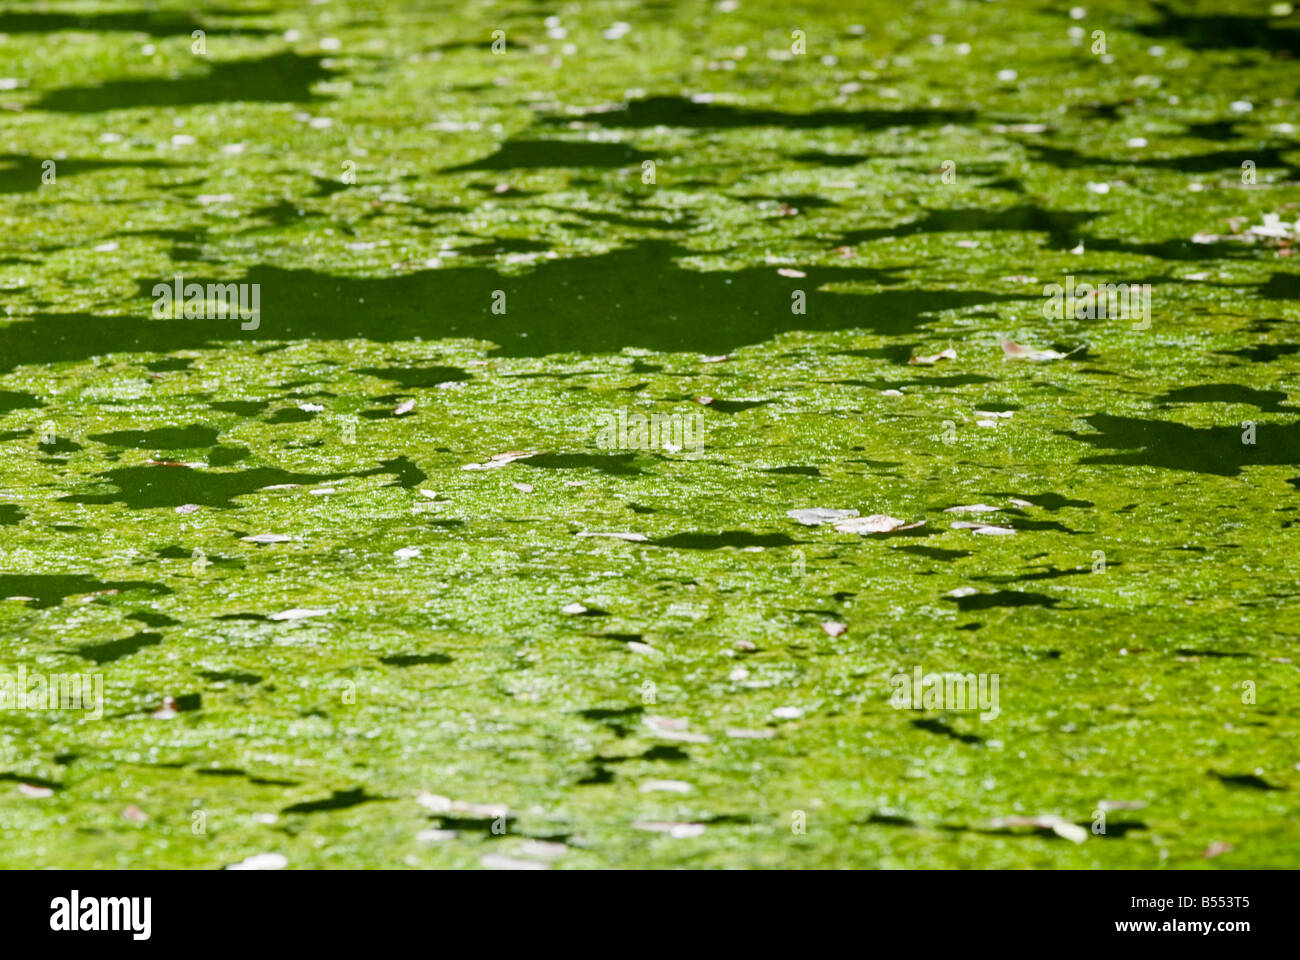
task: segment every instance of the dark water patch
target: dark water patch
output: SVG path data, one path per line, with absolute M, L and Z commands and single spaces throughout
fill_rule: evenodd
M 1012 178 L 1005 178 L 980 185 L 986 189 L 992 189 L 1005 191 L 1020 194 L 1026 193 L 1025 187 L 1018 179 Z
M 733 548 L 758 547 L 780 547 L 800 544 L 785 534 L 760 534 L 747 531 L 732 530 L 718 533 L 682 533 L 650 541 L 655 545 L 679 549 L 712 550 L 729 547 Z
M 209 407 L 220 412 L 231 413 L 241 417 L 250 418 L 259 415 L 268 405 L 269 401 L 219 401 L 209 403 Z
M 258 674 L 240 671 L 213 671 L 204 670 L 198 671 L 198 675 L 212 682 L 227 683 L 234 683 L 242 685 L 255 685 L 261 682 L 263 677 Z
M 626 708 L 591 708 L 579 711 L 578 715 L 587 720 L 601 724 L 613 732 L 617 737 L 622 738 L 632 734 L 640 726 L 640 718 L 644 711 L 640 705 Z M 611 762 L 617 762 L 627 759 L 626 757 L 608 758 L 597 757 L 598 765 Z
M 1191 123 L 1186 125 L 1186 136 L 1218 142 L 1235 139 L 1237 135 L 1237 127 L 1240 121 L 1230 120 L 1218 120 L 1209 122 Z
M 612 213 L 551 207 L 552 210 L 576 215 L 588 221 L 612 224 L 637 229 L 668 231 L 685 231 L 694 229 L 699 223 L 696 219 L 687 215 L 679 215 L 677 219 L 670 220 L 642 218 Z
M 12 194 L 38 191 L 42 188 L 45 169 L 43 165 L 48 158 L 9 153 L 0 155 L 0 194 Z M 154 170 L 169 168 L 172 164 L 155 160 L 100 160 L 66 158 L 56 160 L 54 171 L 58 178 L 103 170 L 133 168 Z
M 1280 404 L 1289 396 L 1285 392 L 1276 390 L 1261 390 L 1241 385 L 1220 383 L 1181 387 L 1167 392 L 1155 398 L 1154 402 L 1166 404 L 1185 403 L 1219 403 L 1253 405 L 1263 412 L 1300 412 L 1300 408 Z
M 581 118 L 586 123 L 604 127 L 639 128 L 660 126 L 711 129 L 763 126 L 773 126 L 791 129 L 813 129 L 829 127 L 846 127 L 875 130 L 895 127 L 969 123 L 975 119 L 974 111 L 929 109 L 899 110 L 826 110 L 803 113 L 792 113 L 715 103 L 700 103 L 688 98 L 664 96 L 629 101 L 623 109 L 589 114 Z M 542 118 L 542 122 L 555 125 L 571 123 L 574 118 L 567 114 Z
M 1223 427 L 1195 428 L 1165 421 L 1096 414 L 1084 420 L 1098 433 L 1084 434 L 1072 431 L 1057 432 L 1094 448 L 1127 451 L 1083 458 L 1079 463 L 1151 466 L 1221 476 L 1237 476 L 1246 465 L 1288 465 L 1300 463 L 1300 423 L 1284 425 L 1261 423 L 1256 426 L 1256 443 L 1242 443 L 1244 429 L 1237 425 Z
M 1300 169 L 1292 165 L 1283 155 L 1286 151 L 1276 147 L 1255 148 L 1250 146 L 1168 158 L 1151 158 L 1132 155 L 1115 159 L 1085 154 L 1073 148 L 1051 147 L 1039 144 L 1027 144 L 1026 148 L 1035 160 L 1063 169 L 1074 169 L 1088 167 L 1113 167 L 1164 170 L 1187 174 L 1206 174 L 1232 169 L 1240 173 L 1242 161 L 1252 160 L 1259 169 L 1282 169 L 1287 179 L 1294 179 Z
M 229 557 L 213 554 L 196 555 L 197 551 L 182 546 L 172 546 L 157 550 L 156 555 L 159 559 L 180 560 L 197 560 L 201 556 L 205 564 L 215 566 L 228 567 L 240 569 L 244 568 L 244 560 L 239 557 Z
M 1105 213 L 1066 210 L 1054 211 L 1028 204 L 997 210 L 982 208 L 941 209 L 929 211 L 923 218 L 895 226 L 865 229 L 843 233 L 840 241 L 849 245 L 886 238 L 938 233 L 1005 231 L 1046 233 L 1050 242 L 1057 247 L 1072 247 L 1076 244 L 1079 229 Z
M 786 475 L 818 477 L 822 475 L 820 470 L 816 467 L 810 466 L 782 466 L 784 467 L 768 468 L 762 472 L 777 475 Z
M 1230 658 L 1249 658 L 1252 654 L 1240 652 L 1229 652 L 1210 650 L 1198 650 L 1187 648 L 1180 648 L 1175 651 L 1177 655 L 1187 657 Z
M 859 294 L 819 291 L 821 285 L 877 281 L 880 271 L 850 267 L 807 267 L 807 278 L 784 278 L 768 267 L 708 272 L 685 269 L 676 259 L 690 252 L 664 241 L 649 241 L 599 256 L 545 261 L 530 272 L 507 278 L 491 268 L 467 266 L 374 278 L 345 277 L 265 266 L 255 267 L 239 281 L 261 284 L 263 321 L 257 331 L 242 331 L 236 322 L 203 323 L 83 314 L 46 315 L 0 327 L 0 372 L 21 365 L 74 361 L 121 351 L 166 353 L 209 347 L 232 340 L 342 340 L 363 337 L 378 342 L 487 335 L 496 342 L 501 356 L 542 356 L 559 352 L 616 353 L 629 346 L 715 355 L 794 330 L 822 331 L 860 329 L 901 335 L 913 331 L 924 315 L 947 310 L 1034 298 L 979 291 L 908 289 Z M 790 303 L 795 289 L 808 291 L 808 315 L 773 309 L 773 303 Z M 492 315 L 493 290 L 508 290 L 509 313 Z M 575 291 L 604 306 L 600 311 L 573 311 Z M 150 297 L 156 276 L 137 279 L 140 298 Z
M 388 656 L 379 658 L 380 662 L 388 666 L 405 667 L 424 665 L 440 665 L 453 662 L 454 658 L 444 654 L 434 653 L 433 654 Z
M 1069 535 L 1083 535 L 1092 531 L 1078 531 L 1070 528 L 1059 522 L 1055 521 L 1024 519 L 1017 519 L 1014 524 L 1015 528 L 1019 530 L 1036 531 L 1053 531 L 1065 533 Z
M 82 445 L 65 437 L 58 437 L 51 443 L 40 443 L 38 450 L 43 454 L 52 455 L 64 453 L 71 453 L 83 449 Z
M 26 517 L 26 513 L 18 506 L 9 504 L 0 504 L 0 526 L 15 525 L 19 523 Z
M 266 615 L 252 612 L 243 612 L 218 615 L 213 616 L 212 619 L 219 622 L 238 622 L 242 621 L 257 622 L 271 622 Z
M 161 634 L 142 632 L 130 637 L 98 644 L 91 644 L 80 646 L 74 649 L 76 655 L 99 664 L 111 662 L 135 653 L 147 647 L 161 644 L 164 640 Z
M 19 409 L 35 409 L 44 406 L 37 398 L 29 394 L 15 391 L 0 391 L 0 415 Z
M 912 726 L 925 731 L 945 736 L 965 744 L 978 744 L 983 742 L 982 738 L 976 735 L 960 733 L 948 724 L 940 720 L 929 718 L 911 720 Z
M 447 366 L 430 366 L 428 367 L 415 367 L 357 368 L 352 372 L 396 383 L 405 389 L 434 388 L 442 383 L 464 381 L 471 379 L 470 374 L 462 368 Z
M 601 455 L 549 453 L 519 461 L 522 465 L 542 469 L 594 469 L 602 473 L 613 476 L 629 476 L 642 475 L 644 471 L 634 465 L 637 453 L 605 454 Z
M 1080 499 L 1073 499 L 1057 493 L 1046 493 L 1026 494 L 1011 492 L 999 492 L 986 494 L 990 498 L 1006 499 L 1013 498 L 1023 499 L 1038 507 L 1054 512 L 1066 507 L 1079 508 L 1090 508 L 1094 506 L 1093 502 Z
M 1151 242 L 1087 236 L 1080 238 L 1088 251 L 1146 256 L 1172 261 L 1200 261 L 1224 259 L 1257 259 L 1257 253 L 1253 247 L 1237 242 L 1214 242 L 1203 244 L 1180 238 Z
M 147 363 L 144 365 L 147 370 L 160 373 L 184 371 L 188 370 L 194 362 L 192 358 L 165 358 L 160 360 Z
M 640 165 L 647 160 L 658 160 L 658 155 L 644 152 L 625 144 L 601 142 L 557 140 L 508 140 L 494 153 L 477 161 L 445 169 L 446 173 L 473 171 L 503 171 L 521 169 L 564 168 L 596 168 L 609 169 Z
M 1260 344 L 1228 351 L 1216 351 L 1223 355 L 1240 357 L 1245 360 L 1254 363 L 1268 363 L 1273 362 L 1282 357 L 1293 355 L 1300 351 L 1300 344 Z
M 1088 574 L 1092 572 L 1090 567 L 1084 567 L 1062 570 L 1052 566 L 1045 570 L 1009 575 L 979 575 L 970 577 L 973 581 L 1001 584 L 1018 582 L 1057 579 L 1064 577 Z M 1107 561 L 1107 569 L 1115 568 L 1121 566 L 1119 562 Z
M 944 597 L 947 601 L 955 603 L 960 611 L 964 612 L 998 608 L 1009 608 L 1027 606 L 1037 606 L 1051 609 L 1061 602 L 1060 598 L 1029 592 L 1003 590 L 994 592 L 957 597 Z
M 1196 16 L 1176 11 L 1167 4 L 1157 3 L 1154 8 L 1161 14 L 1161 19 L 1153 23 L 1140 24 L 1132 27 L 1137 33 L 1150 37 L 1174 39 L 1192 49 L 1253 49 L 1300 56 L 1300 32 L 1279 18 L 1255 17 L 1237 14 Z
M 36 610 L 58 605 L 69 596 L 87 595 L 114 591 L 121 593 L 137 590 L 144 590 L 161 596 L 173 593 L 171 589 L 162 584 L 145 581 L 101 581 L 87 575 L 18 575 L 0 574 L 0 597 L 20 596 L 33 597 Z
M 842 167 L 853 166 L 867 160 L 867 155 L 830 153 L 819 151 L 806 151 L 792 156 L 791 159 L 798 162 L 814 164 L 822 166 Z
M 906 817 L 875 813 L 873 813 L 862 822 L 865 825 L 875 825 L 901 827 L 912 827 L 917 825 L 916 822 Z
M 402 456 L 398 458 L 382 461 L 379 468 L 352 475 L 356 477 L 389 474 L 394 476 L 393 485 L 408 489 L 414 489 L 428 479 L 428 475 L 406 456 Z
M 64 87 L 47 93 L 28 109 L 62 112 L 86 113 L 120 109 L 152 107 L 159 108 L 219 103 L 256 102 L 304 102 L 320 99 L 311 92 L 313 85 L 332 78 L 333 73 L 322 66 L 323 56 L 283 52 L 261 58 L 213 62 L 207 72 L 170 79 L 158 77 L 111 81 L 93 85 Z
M 1271 784 L 1257 775 L 1251 774 L 1224 774 L 1211 770 L 1209 774 L 1228 787 L 1239 787 L 1267 791 L 1279 791 L 1286 788 Z
M 838 206 L 834 202 L 818 195 L 803 194 L 799 195 L 730 195 L 732 199 L 756 203 L 781 204 L 785 210 L 780 215 L 784 216 L 791 215 L 805 209 L 817 209 Z
M 629 503 L 625 505 L 636 514 L 655 514 L 657 511 L 653 508 L 635 503 Z
M 285 807 L 281 812 L 287 814 L 302 814 L 332 811 L 351 808 L 362 804 L 387 799 L 379 796 L 373 796 L 366 794 L 363 787 L 351 790 L 341 791 L 333 791 L 330 797 L 322 800 L 302 802 Z
M 690 761 L 690 755 L 683 749 L 679 747 L 666 745 L 657 745 L 647 750 L 640 755 L 639 759 L 657 762 L 669 762 L 676 763 Z
M 217 9 L 206 10 L 204 20 L 196 20 L 192 15 L 156 9 L 127 10 L 111 12 L 57 12 L 38 8 L 34 10 L 0 12 L 0 33 L 9 34 L 55 32 L 59 31 L 144 33 L 156 37 L 187 36 L 197 29 L 215 36 L 268 36 L 276 31 L 251 27 L 215 28 L 207 17 L 244 16 L 260 12 Z
M 553 249 L 553 244 L 542 241 L 519 238 L 498 238 L 468 246 L 461 246 L 457 248 L 457 252 L 462 255 L 473 256 L 489 256 L 501 254 L 543 252 Z
M 307 485 L 340 478 L 348 474 L 298 474 L 274 468 L 258 468 L 239 471 L 218 472 L 199 470 L 183 466 L 140 466 L 114 469 L 98 474 L 103 481 L 117 488 L 116 492 L 76 494 L 59 498 L 59 502 L 94 504 L 122 503 L 133 509 L 172 508 L 187 504 L 220 508 L 235 508 L 234 498 L 257 492 L 265 487 L 286 484 Z M 371 475 L 389 471 L 373 470 L 355 476 Z
M 773 400 L 740 400 L 732 401 L 715 399 L 712 403 L 707 405 L 709 409 L 718 411 L 725 414 L 734 414 L 771 404 Z
M 245 446 L 218 446 L 209 451 L 206 462 L 212 467 L 220 467 L 229 466 L 243 461 L 249 456 L 250 452 Z
M 315 412 L 303 410 L 297 407 L 286 407 L 276 410 L 265 422 L 272 425 L 308 422 L 315 418 Z
M 155 628 L 180 625 L 180 621 L 163 614 L 151 611 L 142 611 L 130 614 L 127 618 Z
M 62 785 L 55 781 L 33 776 L 11 772 L 0 772 L 0 782 L 11 782 L 46 788 L 57 792 L 63 789 Z
M 1300 275 L 1287 273 L 1280 273 L 1274 272 L 1268 282 L 1258 287 L 1258 296 L 1267 299 L 1292 300 L 1300 299 Z
M 31 436 L 33 431 L 26 429 L 20 430 L 0 432 L 0 442 L 6 442 Z
M 924 557 L 928 559 L 944 562 L 948 562 L 971 555 L 971 551 L 950 549 L 917 545 L 906 545 L 893 548 L 896 552 L 901 552 Z
M 183 451 L 211 447 L 218 442 L 218 431 L 203 425 L 194 424 L 183 427 L 167 427 L 150 430 L 127 430 L 89 435 L 90 440 L 116 447 L 160 451 Z

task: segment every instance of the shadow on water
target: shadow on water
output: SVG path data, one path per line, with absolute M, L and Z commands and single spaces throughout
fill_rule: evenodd
M 146 581 L 101 581 L 87 575 L 18 575 L 0 574 L 0 597 L 22 596 L 33 598 L 35 609 L 41 609 L 56 606 L 68 597 L 109 592 L 125 592 L 135 590 L 143 590 L 160 595 L 172 594 L 172 590 L 163 584 Z
M 84 113 L 130 108 L 181 106 L 215 103 L 251 102 L 304 102 L 319 99 L 311 93 L 311 86 L 334 75 L 321 65 L 322 56 L 306 56 L 285 52 L 262 58 L 216 62 L 206 73 L 183 76 L 177 79 L 147 78 L 106 82 L 102 84 L 62 88 L 50 91 L 30 108 L 38 110 Z
M 658 126 L 714 129 L 765 126 L 773 126 L 791 129 L 813 129 L 838 126 L 868 129 L 974 122 L 974 111 L 930 109 L 904 110 L 862 110 L 852 111 L 830 110 L 796 113 L 742 107 L 726 104 L 696 102 L 688 98 L 661 96 L 630 101 L 623 109 L 583 115 L 582 122 L 608 127 L 641 128 Z M 543 123 L 567 124 L 575 120 L 573 116 L 562 115 L 544 118 Z
M 443 172 L 490 171 L 547 168 L 615 168 L 640 165 L 643 161 L 657 158 L 655 154 L 646 153 L 624 144 L 554 140 L 507 140 L 495 153 L 476 161 L 447 169 Z
M 1096 414 L 1084 421 L 1099 432 L 1093 435 L 1061 430 L 1063 435 L 1096 448 L 1126 452 L 1084 458 L 1080 463 L 1152 466 L 1222 476 L 1237 476 L 1245 465 L 1288 465 L 1300 463 L 1300 422 L 1285 425 L 1261 423 L 1256 426 L 1255 443 L 1243 443 L 1243 428 L 1237 424 L 1221 427 L 1198 428 L 1165 421 Z
M 1276 390 L 1262 390 L 1235 384 L 1206 384 L 1178 388 L 1155 398 L 1155 402 L 1166 405 L 1184 403 L 1219 403 L 1253 405 L 1263 412 L 1300 413 L 1300 408 L 1281 404 L 1288 396 L 1285 392 Z
M 1191 49 L 1253 49 L 1300 54 L 1300 31 L 1290 26 L 1279 26 L 1277 20 L 1264 17 L 1230 15 L 1191 16 L 1175 11 L 1168 5 L 1163 3 L 1154 5 L 1162 19 L 1154 23 L 1139 25 L 1133 28 L 1137 33 L 1150 37 L 1175 39 Z
M 137 466 L 109 470 L 97 476 L 118 489 L 112 492 L 79 494 L 59 498 L 60 502 L 91 504 L 107 504 L 120 502 L 133 509 L 167 508 L 191 504 L 216 508 L 235 508 L 234 498 L 257 492 L 265 487 L 286 484 L 304 485 L 350 477 L 394 475 L 394 484 L 409 489 L 426 480 L 428 476 L 406 457 L 398 457 L 370 470 L 348 474 L 303 474 L 267 467 L 238 471 L 220 472 L 193 469 L 187 466 Z
M 928 313 L 1028 298 L 983 291 L 896 289 L 860 294 L 819 291 L 824 283 L 880 283 L 882 273 L 865 267 L 807 267 L 805 278 L 784 278 L 772 267 L 710 272 L 686 269 L 674 259 L 689 252 L 665 241 L 652 241 L 599 256 L 548 261 L 526 273 L 507 277 L 488 267 L 460 267 L 378 278 L 339 277 L 317 271 L 256 267 L 241 281 L 260 284 L 261 316 L 258 330 L 243 331 L 238 320 L 142 320 L 140 316 L 52 315 L 0 327 L 0 371 L 24 364 L 79 360 L 120 351 L 167 353 L 230 341 L 370 339 L 379 342 L 464 337 L 496 341 L 503 356 L 541 356 L 561 352 L 614 353 L 626 347 L 722 354 L 742 345 L 762 342 L 787 331 L 861 329 L 888 334 L 911 333 Z M 800 289 L 807 294 L 807 315 L 791 314 L 792 295 Z M 139 278 L 139 296 L 146 298 L 163 278 Z M 498 289 L 506 295 L 506 314 L 491 313 Z
M 842 235 L 842 242 L 849 245 L 891 237 L 902 237 L 922 233 L 1005 231 L 1046 233 L 1051 243 L 1058 248 L 1074 246 L 1079 228 L 1106 214 L 1086 211 L 1050 211 L 1030 204 L 996 210 L 977 208 L 932 210 L 921 219 L 896 226 L 866 229 L 848 232 Z
M 1229 169 L 1240 171 L 1243 160 L 1252 160 L 1259 169 L 1277 168 L 1285 170 L 1287 179 L 1295 179 L 1300 170 L 1283 157 L 1284 150 L 1274 147 L 1260 148 L 1245 144 L 1238 148 L 1177 157 L 1161 158 L 1149 158 L 1133 156 L 1119 159 L 1085 155 L 1079 150 L 1028 143 L 1025 148 L 1037 160 L 1065 169 L 1085 167 L 1116 167 L 1163 170 L 1192 174 L 1206 174 Z
M 45 171 L 45 158 L 10 153 L 0 155 L 0 194 L 32 192 L 40 189 Z M 172 164 L 155 160 L 142 160 L 122 161 L 87 159 L 60 159 L 55 162 L 55 172 L 58 178 L 109 169 L 133 168 L 146 169 L 168 169 Z
M 277 31 L 249 27 L 227 28 L 214 27 L 209 20 L 199 21 L 188 15 L 168 11 L 148 10 L 95 13 L 67 13 L 42 10 L 10 11 L 0 13 L 0 34 L 38 33 L 71 30 L 82 32 L 105 32 L 116 31 L 147 34 L 155 37 L 188 36 L 195 30 L 203 30 L 209 35 L 223 35 L 267 36 Z M 205 11 L 206 17 L 243 16 L 266 11 L 242 11 L 231 9 L 213 9 Z
M 127 638 L 96 644 L 89 644 L 75 648 L 75 653 L 79 656 L 98 664 L 108 663 L 137 652 L 147 647 L 162 644 L 163 638 L 160 634 L 143 632 Z

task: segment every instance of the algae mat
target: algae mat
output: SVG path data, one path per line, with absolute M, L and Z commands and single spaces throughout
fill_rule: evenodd
M 268 3 L 10 3 L 0 13 L 0 735 L 0 863 L 6 866 L 310 867 L 1277 867 L 1297 864 L 1300 523 L 1296 240 L 1300 19 L 1286 4 L 788 3 Z

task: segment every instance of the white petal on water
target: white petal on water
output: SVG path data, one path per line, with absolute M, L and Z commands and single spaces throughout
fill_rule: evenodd
M 968 586 L 963 586 L 952 590 L 946 593 L 945 596 L 957 598 L 974 595 L 979 592 L 976 588 Z
M 860 511 L 853 509 L 845 509 L 814 507 L 787 511 L 787 516 L 804 525 L 815 526 L 843 519 L 858 517 Z
M 288 860 L 284 855 L 276 853 L 266 853 L 253 855 L 236 864 L 226 866 L 226 870 L 276 870 L 285 868 L 288 864 Z
M 828 620 L 820 624 L 822 630 L 830 637 L 837 637 L 842 635 L 847 632 L 847 626 L 841 622 Z
M 568 615 L 579 615 L 587 612 L 588 609 L 582 604 L 577 602 L 573 602 L 561 608 L 561 612 Z
M 53 796 L 54 792 L 52 788 L 24 783 L 19 783 L 17 789 L 20 794 L 29 798 L 38 799 L 48 798 Z
M 395 558 L 404 560 L 421 556 L 421 548 L 414 546 L 409 546 L 398 549 L 394 553 Z
M 937 363 L 941 360 L 953 360 L 957 359 L 957 354 L 954 348 L 951 346 L 934 355 L 915 355 L 910 358 L 908 362 L 912 365 L 932 365 Z
M 329 613 L 329 609 L 311 608 L 293 608 L 276 613 L 270 614 L 268 619 L 275 621 L 287 621 L 303 619 L 321 616 Z
M 248 536 L 241 538 L 243 541 L 264 544 L 290 542 L 293 538 L 289 536 L 280 534 L 269 534 L 259 534 Z
M 452 808 L 452 801 L 447 797 L 426 792 L 422 792 L 416 797 L 416 801 L 419 805 L 436 813 L 450 813 Z
M 583 531 L 575 534 L 576 537 L 583 538 L 606 538 L 617 539 L 632 542 L 644 542 L 649 539 L 643 534 L 632 532 L 595 532 Z
M 706 824 L 664 821 L 637 821 L 633 824 L 633 828 L 647 831 L 665 833 L 674 838 L 680 839 L 696 837 L 702 835 Z
M 805 712 L 802 708 L 791 706 L 774 708 L 772 715 L 780 719 L 798 719 L 803 717 Z
M 691 784 L 676 780 L 651 780 L 641 784 L 639 788 L 640 793 L 659 792 L 672 792 L 684 794 L 689 793 L 694 789 Z
M 885 515 L 878 514 L 860 518 L 850 518 L 834 522 L 834 528 L 841 532 L 863 534 L 884 533 L 900 530 L 912 529 L 924 525 L 924 519 L 910 524 L 901 519 Z
M 1001 510 L 1002 508 L 996 506 L 980 503 L 975 504 L 961 505 L 946 508 L 944 512 L 955 513 L 971 513 L 994 512 Z
M 1001 345 L 1006 357 L 1012 359 L 1025 359 L 1033 361 L 1045 361 L 1065 358 L 1067 354 L 1051 349 L 1040 349 L 1026 346 L 1010 340 L 1003 340 Z

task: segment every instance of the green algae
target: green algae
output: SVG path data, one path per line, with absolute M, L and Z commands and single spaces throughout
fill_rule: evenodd
M 1219 23 L 1230 3 L 1186 15 L 1135 4 L 1091 4 L 1083 21 L 1031 4 L 773 4 L 601 3 L 540 8 L 336 1 L 302 8 L 18 4 L 0 14 L 0 123 L 0 598 L 0 659 L 8 672 L 102 675 L 104 715 L 31 709 L 0 713 L 0 863 L 6 866 L 223 866 L 260 852 L 282 852 L 293 867 L 476 866 L 487 852 L 596 866 L 1221 867 L 1294 866 L 1300 561 L 1300 421 L 1294 413 L 1298 279 L 1284 244 L 1237 239 L 1269 213 L 1295 220 L 1294 16 Z M 891 678 L 915 668 L 1000 676 L 1000 713 L 893 709 Z M 152 316 L 152 287 L 175 278 L 261 285 L 261 322 Z M 1042 288 L 1065 279 L 1152 284 L 1151 321 L 1044 317 Z M 615 410 L 699 417 L 703 449 L 602 449 L 596 424 Z M 865 536 L 793 523 L 786 511 L 815 505 L 927 522 L 914 530 Z M 954 528 L 949 506 L 991 502 L 1012 537 Z M 1083 843 L 1006 818 L 1055 815 L 1088 827 L 1117 802 Z M 1003 359 L 1006 340 L 1078 352 L 1047 364 Z M 1110 62 L 1068 34 L 1106 30 Z M 654 821 L 703 824 L 693 837 L 638 828 Z M 505 451 L 538 452 L 495 469 L 465 470 Z M 957 359 L 926 367 L 907 361 L 953 344 Z M 666 779 L 690 784 L 689 793 L 640 789 Z

